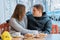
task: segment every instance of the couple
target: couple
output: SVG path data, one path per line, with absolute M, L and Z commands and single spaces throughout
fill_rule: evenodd
M 50 18 L 46 15 L 45 11 L 43 14 L 43 6 L 39 4 L 33 6 L 33 13 L 28 15 L 26 15 L 25 10 L 26 12 L 25 6 L 21 4 L 17 4 L 13 14 L 11 18 L 9 23 L 12 28 L 17 31 L 22 33 L 23 34 L 29 33 L 33 34 L 37 34 L 41 32 L 44 33 L 50 34 L 51 30 L 51 28 L 52 24 Z

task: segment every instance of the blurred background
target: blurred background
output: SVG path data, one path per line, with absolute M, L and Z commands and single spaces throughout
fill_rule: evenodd
M 52 24 L 57 24 L 60 29 L 60 0 L 0 0 L 0 24 L 4 23 L 5 21 L 6 23 L 6 20 L 10 19 L 11 15 L 12 15 L 15 8 L 16 4 L 24 4 L 26 7 L 26 13 L 29 13 L 29 11 L 31 15 L 32 10 L 32 6 L 36 4 L 42 4 L 44 8 L 44 12 L 46 12 L 48 16 L 52 19 Z

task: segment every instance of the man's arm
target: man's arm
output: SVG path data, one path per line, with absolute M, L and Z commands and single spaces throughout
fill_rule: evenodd
M 50 19 L 46 24 L 45 26 L 45 30 L 42 32 L 49 34 L 50 34 L 50 33 L 52 29 L 52 23 Z

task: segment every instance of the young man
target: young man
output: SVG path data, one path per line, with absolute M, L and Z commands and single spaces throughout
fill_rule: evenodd
M 45 12 L 43 14 L 43 6 L 39 4 L 35 5 L 33 7 L 33 14 L 27 15 L 28 21 L 28 29 L 33 30 L 39 30 L 37 31 L 45 33 L 50 34 L 52 28 L 50 27 L 52 27 L 52 23 L 50 18 L 47 16 Z

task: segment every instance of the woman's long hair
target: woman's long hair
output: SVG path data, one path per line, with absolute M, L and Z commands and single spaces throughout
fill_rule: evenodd
M 12 17 L 13 18 L 14 18 L 20 21 L 22 20 L 25 14 L 25 6 L 21 4 L 17 4 L 13 14 Z

